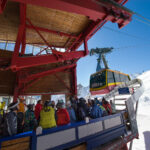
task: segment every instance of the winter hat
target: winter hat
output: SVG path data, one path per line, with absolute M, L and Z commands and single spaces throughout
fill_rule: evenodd
M 17 105 L 18 107 L 19 102 L 14 102 L 10 104 L 9 103 L 8 109 L 11 110 L 17 110 Z
M 64 108 L 64 104 L 63 100 L 58 100 L 57 107 L 58 108 Z

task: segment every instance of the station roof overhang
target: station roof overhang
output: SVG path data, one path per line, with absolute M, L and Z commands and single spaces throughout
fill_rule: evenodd
M 27 94 L 56 93 L 72 93 L 75 89 L 75 76 L 76 72 L 75 69 L 77 60 L 87 55 L 88 53 L 87 41 L 108 21 L 118 24 L 119 28 L 123 27 L 131 21 L 132 13 L 126 10 L 114 5 L 108 0 L 68 0 L 44 0 L 38 0 L 34 1 L 28 0 L 9 0 L 11 1 L 4 0 L 2 4 L 0 4 L 0 40 L 15 42 L 15 47 L 13 52 L 1 50 L 0 53 L 0 95 L 5 94 L 14 95 L 14 89 L 19 92 L 20 95 Z M 39 46 L 46 46 L 43 50 L 49 49 L 50 53 L 42 55 L 38 52 L 35 56 L 25 56 L 25 48 L 27 44 Z M 115 0 L 121 6 L 125 4 L 128 0 Z M 84 44 L 84 50 L 79 51 L 78 49 L 82 44 Z M 64 49 L 64 53 L 55 49 L 57 48 Z M 17 82 L 17 88 L 15 87 Z

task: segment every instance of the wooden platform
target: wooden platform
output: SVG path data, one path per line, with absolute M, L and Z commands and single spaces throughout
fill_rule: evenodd
M 29 150 L 30 148 L 30 137 L 24 137 L 26 138 L 21 138 L 13 140 L 2 142 L 2 144 L 1 147 L 2 145 L 1 150 Z

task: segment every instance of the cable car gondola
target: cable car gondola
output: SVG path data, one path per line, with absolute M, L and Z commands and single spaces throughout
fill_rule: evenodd
M 109 93 L 110 91 L 114 89 L 114 87 L 125 82 L 131 81 L 130 80 L 130 78 L 128 74 L 125 74 L 118 71 L 114 71 L 109 69 L 108 66 L 106 59 L 105 61 L 105 56 L 104 54 L 112 52 L 112 48 L 113 50 L 112 46 L 111 48 L 100 48 L 92 49 L 91 48 L 90 55 L 94 55 L 96 54 L 98 56 L 97 63 L 98 61 L 97 66 L 96 73 L 92 74 L 90 77 L 90 91 L 91 95 L 97 95 Z M 102 61 L 105 67 L 106 68 L 102 68 L 101 63 Z
M 90 89 L 91 95 L 96 95 L 109 93 L 110 91 L 114 89 L 114 87 L 125 82 L 131 81 L 130 80 L 130 78 L 128 74 L 125 74 L 118 71 L 114 71 L 109 69 L 103 69 L 100 71 L 95 73 L 90 76 Z

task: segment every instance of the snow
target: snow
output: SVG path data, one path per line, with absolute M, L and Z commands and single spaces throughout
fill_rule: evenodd
M 82 98 L 88 99 L 90 95 L 89 90 L 89 86 L 85 87 L 80 84 L 78 84 L 77 87 L 78 94 L 78 98 L 84 97 Z
M 133 145 L 133 146 L 132 150 L 150 150 L 150 71 L 146 71 L 148 72 L 145 72 L 137 77 L 138 78 L 142 80 L 143 82 L 144 88 L 144 92 L 140 98 L 139 101 L 138 113 L 137 118 L 139 133 L 139 139 L 134 140 Z

